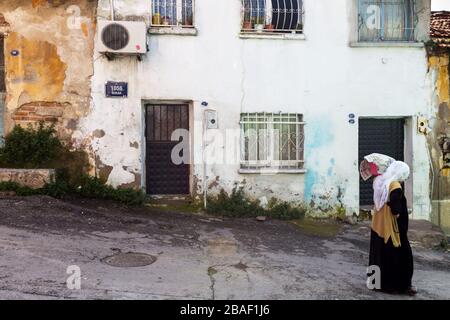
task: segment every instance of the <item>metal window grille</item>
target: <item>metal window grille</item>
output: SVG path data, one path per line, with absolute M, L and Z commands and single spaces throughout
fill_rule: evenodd
M 165 26 L 174 27 L 193 27 L 194 23 L 194 0 L 152 0 L 152 26 L 161 27 Z
M 284 113 L 242 113 L 240 122 L 241 130 L 241 169 L 261 169 L 265 168 L 284 169 L 303 169 L 304 165 L 304 124 L 302 114 Z
M 359 0 L 358 27 L 358 31 L 359 41 L 368 41 L 372 42 L 385 41 L 414 41 L 414 32 L 417 21 L 417 16 L 415 10 L 414 0 Z
M 267 32 L 290 33 L 303 33 L 303 0 L 242 0 L 242 32 Z

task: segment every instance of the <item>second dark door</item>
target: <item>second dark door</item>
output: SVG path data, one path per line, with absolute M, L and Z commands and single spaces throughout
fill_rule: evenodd
M 362 161 L 364 156 L 373 153 L 379 153 L 387 155 L 397 160 L 402 161 L 404 160 L 404 131 L 405 119 L 359 119 L 359 164 Z M 360 205 L 363 206 L 373 205 L 373 194 L 372 179 L 364 182 L 360 177 Z

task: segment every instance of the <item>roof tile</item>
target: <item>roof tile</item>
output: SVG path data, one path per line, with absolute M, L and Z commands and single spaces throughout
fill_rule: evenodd
M 450 11 L 437 11 L 431 13 L 431 20 L 430 33 L 431 37 L 436 44 L 440 47 L 450 48 Z

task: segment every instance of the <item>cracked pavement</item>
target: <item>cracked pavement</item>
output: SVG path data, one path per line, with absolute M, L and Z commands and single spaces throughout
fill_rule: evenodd
M 113 202 L 76 199 L 62 201 L 43 196 L 27 197 L 0 197 L 0 299 L 262 299 L 450 299 L 450 253 L 442 251 L 427 249 L 418 242 L 413 242 L 415 265 L 414 283 L 420 291 L 416 297 L 390 295 L 369 291 L 365 285 L 370 231 L 367 222 L 354 226 L 336 223 L 337 234 L 333 236 L 307 234 L 291 223 L 279 221 L 258 222 L 253 219 L 240 219 L 218 218 L 195 214 L 185 214 L 146 208 L 129 208 Z M 125 253 L 131 252 L 148 254 L 157 258 L 153 264 L 142 267 L 115 267 L 104 263 L 103 259 L 120 252 Z M 66 287 L 67 269 L 71 265 L 78 265 L 81 271 L 81 290 L 71 290 Z

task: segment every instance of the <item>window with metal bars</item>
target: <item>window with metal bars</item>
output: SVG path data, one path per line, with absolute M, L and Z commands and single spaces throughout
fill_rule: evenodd
M 359 0 L 358 17 L 358 31 L 359 41 L 377 42 L 382 41 L 414 41 L 414 31 L 417 17 L 415 11 L 414 0 Z
M 304 124 L 302 114 L 286 113 L 242 113 L 240 122 L 241 130 L 241 169 L 262 169 L 266 168 L 271 169 L 303 169 L 304 165 Z
M 297 33 L 303 33 L 303 0 L 242 0 L 242 21 L 241 32 L 254 32 Z
M 0 35 L 0 145 L 2 144 L 4 131 L 4 106 L 6 93 L 5 72 L 5 65 L 4 44 L 4 39 L 3 35 Z
M 152 27 L 184 27 L 188 28 L 194 26 L 194 0 L 152 0 Z

